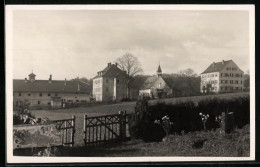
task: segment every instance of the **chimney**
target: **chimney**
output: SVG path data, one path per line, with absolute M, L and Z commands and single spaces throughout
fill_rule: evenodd
M 25 83 L 27 83 L 27 78 L 25 78 Z
M 64 85 L 66 85 L 66 77 L 65 80 Z
M 78 91 L 80 91 L 80 85 L 78 83 Z
M 50 75 L 49 82 L 50 83 L 52 83 L 52 75 Z
M 111 63 L 112 62 L 108 63 L 108 67 L 111 67 Z
M 222 60 L 222 64 L 224 64 L 224 60 Z
M 115 63 L 116 67 L 118 66 L 118 63 Z

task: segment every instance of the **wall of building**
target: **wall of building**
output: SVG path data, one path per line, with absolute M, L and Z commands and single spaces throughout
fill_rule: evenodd
M 121 76 L 121 78 L 119 75 L 118 77 L 114 79 L 114 86 L 116 90 L 116 96 L 115 94 L 116 100 L 120 100 L 124 98 L 127 98 L 127 82 L 125 78 Z
M 209 73 L 205 74 L 201 74 L 201 85 L 200 90 L 203 94 L 203 87 L 207 88 L 207 84 L 210 84 L 212 88 L 210 91 L 211 92 L 216 92 L 214 93 L 223 92 L 232 92 L 241 91 L 244 89 L 243 86 L 244 79 L 243 75 L 243 71 L 238 68 L 237 65 L 232 62 L 228 63 L 230 64 L 227 64 L 225 68 L 224 68 L 219 72 Z
M 243 81 L 244 83 L 244 78 L 243 71 L 238 68 L 235 64 L 231 63 L 230 62 L 225 68 L 220 71 L 220 92 L 228 92 L 233 91 L 231 92 L 238 91 L 242 91 L 244 88 Z
M 104 77 L 103 78 L 103 89 L 102 93 L 103 95 L 102 97 L 102 101 L 111 101 L 115 99 L 114 94 L 114 78 Z
M 219 79 L 220 73 L 218 72 L 212 72 L 214 73 L 201 74 L 201 83 L 200 90 L 203 94 L 203 91 L 207 91 L 206 88 L 207 90 L 207 85 L 209 84 L 211 85 L 210 92 L 219 92 L 219 81 L 220 83 Z
M 86 101 L 90 101 L 90 95 L 85 93 L 48 93 L 30 92 L 14 92 L 13 99 L 14 105 L 19 105 L 27 103 L 28 104 L 31 106 L 51 107 L 51 103 L 52 101 L 51 97 L 61 97 L 61 99 L 64 99 L 66 103 L 67 102 L 69 101 L 72 102 L 82 102 L 82 100 Z
M 139 96 L 142 96 L 151 97 L 151 89 L 142 89 L 144 90 L 139 90 Z
M 95 101 L 102 101 L 103 91 L 103 79 L 104 78 L 101 77 L 93 79 L 93 91 L 92 89 L 93 93 L 93 97 L 97 100 Z

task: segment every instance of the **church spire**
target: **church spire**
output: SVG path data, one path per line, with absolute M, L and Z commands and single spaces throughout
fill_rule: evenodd
M 160 63 L 157 70 L 157 77 L 162 76 L 162 71 L 160 65 Z

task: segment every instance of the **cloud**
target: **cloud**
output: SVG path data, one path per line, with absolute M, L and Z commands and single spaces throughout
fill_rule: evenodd
M 38 77 L 44 78 L 52 72 L 58 79 L 71 78 L 78 76 L 90 78 L 95 76 L 97 71 L 103 69 L 108 62 L 113 62 L 116 58 L 122 56 L 125 52 L 130 52 L 137 56 L 142 65 L 145 74 L 154 74 L 160 61 L 164 73 L 173 73 L 188 68 L 192 68 L 198 73 L 202 72 L 210 63 L 227 59 L 233 59 L 244 70 L 249 69 L 249 56 L 248 41 L 249 37 L 248 20 L 248 13 L 241 11 L 53 11 L 16 11 L 14 14 L 14 25 L 13 29 L 14 43 L 14 78 L 22 78 L 33 70 L 38 73 Z

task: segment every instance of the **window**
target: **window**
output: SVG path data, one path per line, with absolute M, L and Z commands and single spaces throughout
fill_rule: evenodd
M 58 96 L 57 92 L 56 94 L 55 92 L 55 96 Z
M 51 96 L 50 92 L 49 94 L 48 92 L 48 96 Z
M 19 92 L 19 96 L 21 96 L 21 92 Z
M 39 104 L 42 102 L 38 101 L 38 105 Z
M 215 74 L 215 77 L 217 77 L 217 74 Z
M 242 73 L 241 76 L 242 78 Z
M 31 96 L 30 92 L 29 94 L 28 92 L 28 96 Z
M 242 79 L 241 81 L 241 85 L 243 83 Z
M 79 100 L 76 100 L 76 102 L 79 102 Z
M 49 105 L 51 105 L 51 102 L 46 103 Z
M 225 73 L 225 77 L 228 77 L 230 75 L 227 73 Z
M 117 80 L 117 84 L 119 84 L 119 80 Z
M 42 96 L 42 93 L 39 93 L 39 96 Z

